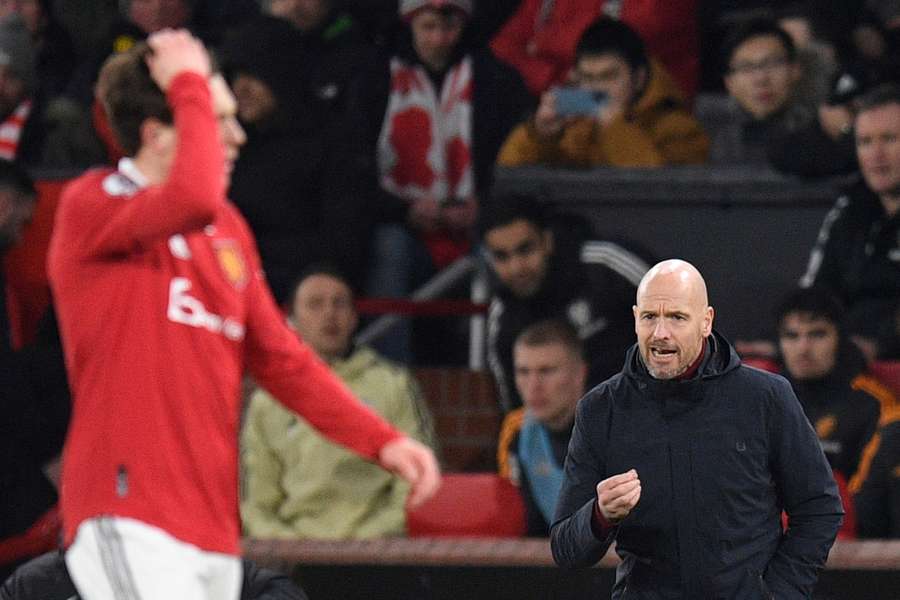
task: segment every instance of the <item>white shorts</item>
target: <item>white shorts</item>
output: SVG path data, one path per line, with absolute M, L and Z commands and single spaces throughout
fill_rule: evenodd
M 87 520 L 80 524 L 73 543 L 66 552 L 65 559 L 71 577 L 83 600 L 238 600 L 241 592 L 242 568 L 240 559 L 236 556 L 204 551 L 195 546 L 178 540 L 163 530 L 134 519 L 115 517 L 101 517 Z

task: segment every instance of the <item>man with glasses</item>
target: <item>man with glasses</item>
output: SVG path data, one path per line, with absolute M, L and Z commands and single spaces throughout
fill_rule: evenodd
M 569 87 L 552 88 L 543 94 L 535 116 L 515 128 L 501 149 L 497 163 L 506 166 L 537 164 L 572 167 L 605 165 L 627 167 L 704 163 L 707 157 L 708 139 L 686 106 L 685 100 L 662 66 L 650 60 L 640 37 L 626 23 L 602 16 L 584 31 L 578 43 L 575 64 Z M 570 101 L 572 97 L 585 99 L 578 103 Z
M 802 73 L 796 58 L 796 49 L 789 35 L 772 20 L 761 18 L 742 23 L 729 33 L 723 45 L 724 84 L 731 101 L 721 106 L 707 105 L 702 101 L 698 102 L 697 113 L 711 139 L 710 160 L 715 163 L 768 165 L 768 152 L 771 140 L 786 132 L 806 126 L 814 116 L 814 111 L 794 99 L 796 88 Z

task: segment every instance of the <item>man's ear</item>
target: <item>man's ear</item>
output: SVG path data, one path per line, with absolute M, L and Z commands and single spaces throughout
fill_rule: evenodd
M 649 83 L 650 71 L 650 66 L 642 66 L 634 70 L 634 86 L 632 93 L 631 103 L 636 102 L 641 94 L 643 93 Z
M 172 126 L 165 124 L 161 121 L 155 118 L 147 118 L 141 124 L 139 132 L 140 138 L 140 148 L 155 148 L 161 138 Z
M 703 336 L 708 337 L 712 332 L 713 325 L 714 319 L 714 309 L 708 305 L 706 313 L 704 317 L 704 327 Z

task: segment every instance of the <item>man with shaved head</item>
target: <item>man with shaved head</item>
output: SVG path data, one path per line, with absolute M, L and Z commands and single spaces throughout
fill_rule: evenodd
M 634 312 L 637 342 L 628 353 L 622 371 L 589 392 L 579 403 L 551 536 L 554 559 L 562 566 L 581 567 L 596 564 L 614 541 L 621 560 L 611 598 L 647 599 L 670 598 L 788 599 L 809 597 L 838 530 L 843 512 L 835 481 L 814 433 L 786 379 L 743 365 L 728 341 L 713 328 L 714 316 L 703 277 L 693 265 L 681 260 L 666 260 L 651 268 L 639 284 Z M 782 529 L 782 511 L 788 514 L 787 529 Z

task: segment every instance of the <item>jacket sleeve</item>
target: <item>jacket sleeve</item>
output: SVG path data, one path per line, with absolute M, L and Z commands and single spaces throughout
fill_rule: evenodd
M 844 287 L 838 259 L 840 251 L 839 242 L 840 230 L 842 226 L 850 200 L 849 195 L 840 197 L 826 215 L 818 233 L 815 245 L 811 251 L 806 271 L 798 283 L 802 287 L 809 287 L 813 285 L 821 285 L 830 289 L 833 293 L 840 294 Z
M 235 211 L 233 215 L 243 226 L 245 243 L 251 250 L 252 276 L 249 283 L 248 315 L 246 319 L 245 360 L 251 373 L 259 383 L 284 405 L 306 419 L 314 428 L 333 441 L 370 460 L 376 460 L 383 445 L 404 436 L 355 397 L 350 391 L 330 370 L 287 326 L 266 285 L 257 253 L 248 229 Z
M 430 411 L 423 397 L 420 387 L 412 374 L 407 371 L 403 371 L 396 378 L 393 388 L 393 400 L 390 415 L 385 415 L 396 428 L 413 438 L 427 445 L 437 452 L 437 437 L 434 430 L 434 421 Z
M 240 509 L 245 533 L 250 536 L 260 538 L 281 537 L 289 526 L 278 517 L 277 510 L 286 497 L 280 482 L 283 469 L 282 462 L 268 443 L 268 437 L 265 432 L 265 417 L 266 407 L 271 405 L 264 392 L 258 390 L 252 397 L 245 422 L 241 432 L 242 490 Z
M 88 196 L 77 194 L 79 202 L 62 202 L 61 212 L 75 213 L 76 226 L 67 227 L 67 231 L 85 254 L 105 256 L 131 252 L 173 235 L 202 227 L 211 222 L 225 199 L 224 158 L 207 80 L 195 73 L 184 73 L 177 76 L 168 90 L 167 98 L 172 109 L 177 138 L 175 154 L 170 171 L 164 184 L 148 186 L 131 196 L 114 197 L 103 194 Z
M 564 467 L 564 479 L 553 524 L 550 529 L 551 548 L 554 559 L 558 565 L 565 567 L 587 567 L 596 564 L 605 554 L 614 540 L 618 529 L 614 526 L 603 529 L 601 538 L 595 535 L 591 523 L 596 502 L 596 485 L 605 477 L 606 469 L 604 432 L 598 431 L 603 420 L 592 414 L 596 409 L 590 406 L 603 391 L 595 391 L 580 401 Z
M 497 160 L 498 165 L 508 167 L 543 164 L 562 164 L 562 158 L 559 147 L 559 140 L 541 140 L 536 133 L 533 124 L 529 121 L 516 126 L 509 135 L 501 147 Z
M 788 516 L 788 525 L 774 556 L 767 566 L 765 580 L 774 597 L 780 599 L 809 598 L 818 577 L 818 572 L 824 565 L 842 520 L 843 510 L 836 483 L 814 432 L 788 382 L 781 377 L 774 383 L 772 420 L 769 425 L 773 476 Z

